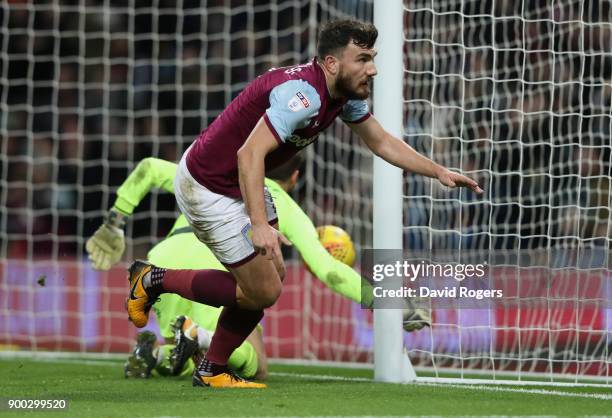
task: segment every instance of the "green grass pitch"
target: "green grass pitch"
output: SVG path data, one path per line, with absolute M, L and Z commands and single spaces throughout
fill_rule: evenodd
M 483 415 L 562 415 L 566 416 L 609 415 L 612 410 L 612 389 L 587 387 L 530 387 L 486 385 L 471 387 L 441 384 L 396 385 L 370 382 L 372 371 L 364 370 L 278 365 L 271 366 L 271 375 L 266 390 L 250 390 L 194 388 L 188 378 L 175 378 L 125 379 L 122 374 L 122 363 L 117 361 L 58 360 L 52 361 L 19 359 L 0 360 L 0 398 L 41 399 L 67 399 L 70 405 L 66 411 L 0 411 L 0 418 L 11 416 L 135 417 L 174 416 L 330 416 Z

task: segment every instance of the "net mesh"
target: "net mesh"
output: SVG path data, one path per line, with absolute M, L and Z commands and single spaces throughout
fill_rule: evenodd
M 125 263 L 107 273 L 94 272 L 86 260 L 83 243 L 93 234 L 115 197 L 116 189 L 140 160 L 152 156 L 176 162 L 190 143 L 252 79 L 270 68 L 307 62 L 313 57 L 318 23 L 331 18 L 355 16 L 371 21 L 372 2 L 357 0 L 304 1 L 222 0 L 91 1 L 10 1 L 0 4 L 0 278 L 0 345 L 15 348 L 114 352 L 129 351 L 136 331 L 126 320 L 123 304 L 125 293 Z M 306 272 L 295 250 L 286 251 L 290 270 L 282 302 L 266 316 L 266 340 L 272 356 L 305 358 L 356 359 L 351 347 L 354 304 L 333 295 Z M 333 223 L 350 231 L 358 247 L 370 243 L 371 158 L 339 123 L 331 128 L 308 153 L 304 172 L 294 195 L 318 225 Z M 178 213 L 172 196 L 156 190 L 139 205 L 126 227 L 127 246 L 124 262 L 146 257 L 147 251 L 167 234 Z
M 608 304 L 606 300 L 610 223 L 610 174 L 612 111 L 612 44 L 612 9 L 608 2 L 560 1 L 409 1 L 404 2 L 406 139 L 414 147 L 444 165 L 474 176 L 486 191 L 483 199 L 461 190 L 449 191 L 421 177 L 406 176 L 404 241 L 407 249 L 425 250 L 442 248 L 456 250 L 459 255 L 481 250 L 490 255 L 509 254 L 529 256 L 533 265 L 552 266 L 555 278 L 572 276 L 575 280 L 564 282 L 563 289 L 581 286 L 597 286 L 605 296 L 596 300 L 577 296 L 561 306 L 550 303 L 541 309 L 448 310 L 435 313 L 434 326 L 426 335 L 415 336 L 409 345 L 416 364 L 497 371 L 560 373 L 575 376 L 587 374 L 608 377 L 610 370 Z M 528 277 L 518 275 L 517 283 L 528 283 Z

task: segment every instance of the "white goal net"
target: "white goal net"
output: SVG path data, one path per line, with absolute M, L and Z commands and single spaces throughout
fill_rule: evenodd
M 123 305 L 126 289 L 124 263 L 142 256 L 168 232 L 177 214 L 173 196 L 155 192 L 142 203 L 127 224 L 128 245 L 123 264 L 107 273 L 93 272 L 84 255 L 84 241 L 94 232 L 114 200 L 116 189 L 139 160 L 151 156 L 175 161 L 200 132 L 250 80 L 273 66 L 300 64 L 313 56 L 318 22 L 347 16 L 372 21 L 372 0 L 153 0 L 59 0 L 51 1 L 5 1 L 0 6 L 0 348 L 88 352 L 128 352 L 137 329 L 127 322 Z M 609 266 L 612 103 L 612 6 L 606 1 L 404 0 L 404 140 L 438 162 L 476 177 L 486 193 L 478 199 L 461 191 L 445 191 L 432 182 L 410 175 L 405 175 L 403 243 L 407 250 L 451 249 L 460 253 L 478 250 L 524 253 L 541 250 L 549 256 L 561 249 L 581 251 L 571 268 L 600 283 Z M 432 327 L 403 336 L 413 363 L 440 376 L 447 372 L 524 376 L 543 372 L 549 381 L 562 377 L 608 379 L 610 371 L 609 336 L 612 323 L 608 300 L 589 301 L 584 307 L 576 297 L 574 306 L 521 311 L 507 309 L 434 311 Z M 372 313 L 332 292 L 308 274 L 295 250 L 287 250 L 289 271 L 281 301 L 267 313 L 264 325 L 267 350 L 271 357 L 360 362 L 373 361 Z M 342 124 L 334 124 L 306 153 L 307 160 L 294 196 L 317 225 L 334 224 L 348 230 L 359 249 L 372 247 L 372 156 Z
M 436 1 L 406 0 L 405 5 L 405 127 L 406 141 L 438 162 L 474 176 L 486 191 L 482 198 L 461 190 L 449 191 L 420 177 L 407 176 L 405 191 L 405 247 L 410 250 L 447 249 L 461 255 L 480 251 L 497 260 L 502 255 L 516 258 L 507 267 L 518 286 L 533 286 L 537 267 L 546 267 L 546 277 L 538 277 L 545 304 L 520 309 L 498 306 L 488 310 L 449 309 L 435 312 L 432 329 L 405 337 L 415 364 L 459 370 L 463 375 L 479 371 L 494 376 L 507 373 L 519 378 L 541 374 L 547 379 L 600 377 L 608 382 L 611 369 L 609 271 L 612 105 L 612 6 L 607 1 Z M 529 261 L 517 269 L 519 259 Z
M 185 149 L 249 81 L 270 68 L 307 62 L 314 54 L 318 23 L 336 17 L 357 17 L 371 21 L 372 2 L 359 0 L 299 1 L 228 0 L 84 1 L 9 1 L 0 3 L 0 349 L 63 350 L 83 352 L 128 352 L 137 330 L 127 321 L 123 305 L 126 292 L 125 267 L 130 260 L 146 257 L 147 251 L 167 234 L 178 213 L 173 196 L 154 191 L 137 209 L 126 226 L 127 247 L 123 263 L 106 274 L 92 270 L 84 253 L 84 243 L 95 230 L 114 201 L 117 188 L 140 159 L 151 156 L 177 162 Z M 360 307 L 335 295 L 311 278 L 294 249 L 286 253 L 290 268 L 282 301 L 265 316 L 266 342 L 270 356 L 335 360 L 368 360 L 372 347 L 353 347 L 353 315 Z M 317 225 L 334 224 L 349 230 L 358 246 L 371 242 L 371 157 L 350 135 L 348 129 L 339 124 L 329 129 L 309 153 L 295 196 Z

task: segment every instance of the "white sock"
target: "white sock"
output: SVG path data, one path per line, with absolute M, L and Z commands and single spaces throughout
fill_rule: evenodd
M 159 366 L 163 360 L 163 356 L 161 355 L 160 354 L 161 348 L 162 347 L 158 346 L 152 352 L 153 357 L 156 359 L 156 366 Z
M 211 332 L 202 328 L 203 327 L 198 327 L 197 329 L 198 341 L 199 348 L 203 350 L 207 350 L 209 348 L 212 336 Z

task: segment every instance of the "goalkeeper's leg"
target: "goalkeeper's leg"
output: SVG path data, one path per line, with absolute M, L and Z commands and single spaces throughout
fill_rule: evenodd
M 193 371 L 193 361 L 197 362 L 208 349 L 212 336 L 212 332 L 201 327 L 188 317 L 180 316 L 175 323 L 175 347 L 170 351 L 169 360 L 169 368 L 174 375 L 185 375 L 188 370 Z M 267 360 L 264 349 L 261 330 L 259 325 L 249 336 L 231 355 L 228 360 L 228 367 L 243 377 L 262 379 L 267 376 Z
M 173 344 L 160 347 L 159 356 L 155 370 L 159 374 L 165 376 L 169 375 L 184 376 L 192 372 L 194 368 L 194 361 L 199 364 L 200 354 L 207 351 L 213 334 L 212 330 L 216 328 L 221 309 L 195 303 L 174 294 L 164 294 L 153 306 L 162 335 L 168 342 L 172 340 Z M 235 350 L 228 360 L 228 366 L 244 377 L 249 378 L 264 378 L 267 373 L 267 361 L 263 344 L 261 328 L 259 325 L 251 334 L 244 343 Z
M 237 372 L 248 378 L 253 378 L 259 380 L 263 380 L 267 378 L 268 372 L 268 363 L 263 340 L 263 335 L 261 326 L 257 326 L 242 345 L 233 353 L 229 360 L 228 364 L 232 367 L 233 357 L 241 349 L 243 349 L 243 362 Z M 238 357 L 235 361 L 241 361 Z
M 207 351 L 212 337 L 212 332 L 206 330 L 202 327 L 198 326 L 192 319 L 184 315 L 179 315 L 176 319 L 172 326 L 175 334 L 174 341 L 175 346 L 171 351 L 169 359 L 171 371 L 173 375 L 182 375 L 186 364 L 191 361 L 192 357 L 200 357 L 200 353 Z
M 151 376 L 153 370 L 161 376 L 191 376 L 195 368 L 194 359 L 199 358 L 205 353 L 206 348 L 202 349 L 198 348 L 197 353 L 193 353 L 193 357 L 188 357 L 183 361 L 177 364 L 176 350 L 177 346 L 174 344 L 164 344 L 150 351 L 150 359 L 148 362 L 142 357 L 137 357 L 132 354 L 127 362 L 125 371 L 126 377 L 137 377 L 146 378 Z M 240 375 L 246 378 L 251 378 L 264 379 L 267 374 L 266 366 L 267 362 L 265 356 L 262 362 L 258 357 L 258 352 L 250 341 L 247 340 L 233 352 L 228 361 L 228 367 L 234 370 Z M 255 333 L 260 334 L 256 329 L 252 335 L 254 340 L 258 339 L 261 340 L 261 337 L 255 337 Z M 208 331 L 205 332 L 212 334 Z
M 181 376 L 179 377 L 189 376 L 193 373 L 195 366 L 194 362 L 190 359 L 183 364 L 181 368 L 176 373 L 173 369 L 171 360 L 173 351 L 176 346 L 173 344 L 166 344 L 161 346 L 158 353 L 159 356 L 157 366 L 156 364 L 155 371 L 161 376 Z
M 135 346 L 124 365 L 124 375 L 126 378 L 131 377 L 148 378 L 158 362 L 158 352 L 159 348 L 156 335 L 149 331 L 145 331 L 138 334 Z

